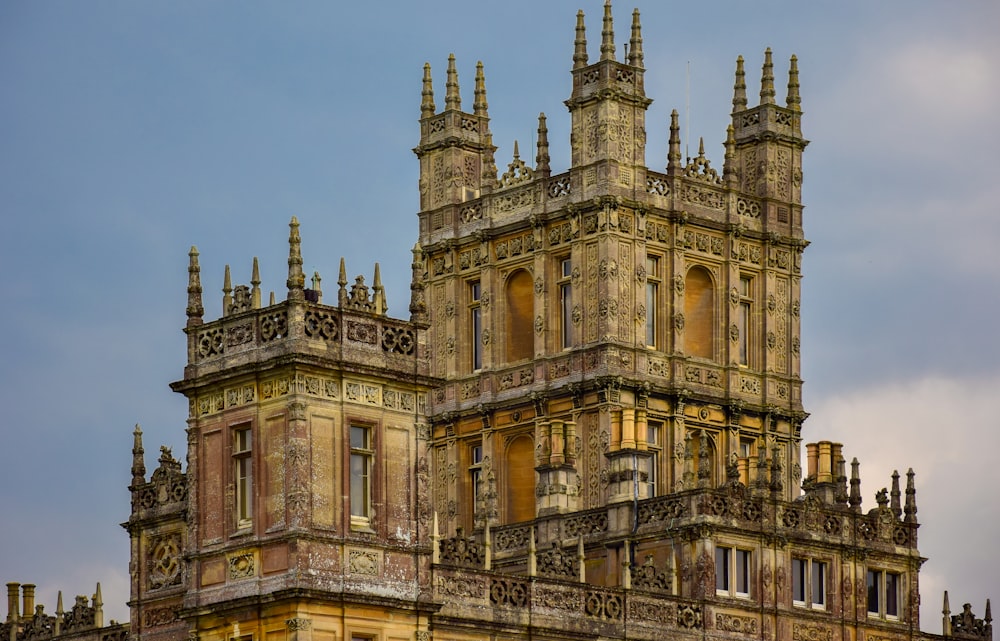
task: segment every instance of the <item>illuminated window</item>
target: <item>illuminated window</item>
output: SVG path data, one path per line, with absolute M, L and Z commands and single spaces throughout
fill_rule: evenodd
M 367 426 L 351 425 L 350 430 L 350 511 L 352 518 L 369 519 L 371 514 L 372 494 L 371 476 L 372 468 L 373 453 L 371 438 L 371 428 Z
M 233 460 L 234 464 L 235 498 L 236 496 L 235 512 L 237 528 L 245 528 L 251 525 L 253 513 L 252 443 L 252 433 L 250 427 L 242 427 L 234 430 Z
M 792 591 L 793 603 L 798 606 L 811 607 L 817 609 L 826 609 L 826 589 L 827 563 L 810 559 L 798 558 L 792 558 Z
M 875 616 L 885 618 L 899 618 L 899 604 L 900 574 L 879 570 L 868 570 L 867 575 L 867 609 L 869 616 Z
M 738 363 L 743 366 L 750 366 L 750 351 L 752 347 L 750 339 L 753 297 L 752 290 L 752 279 L 747 276 L 741 276 L 739 290 L 739 307 L 737 311 L 736 324 L 738 328 Z
M 646 345 L 655 349 L 658 345 L 659 305 L 659 285 L 661 280 L 660 271 L 660 259 L 656 256 L 646 256 Z
M 750 593 L 750 567 L 751 551 L 743 550 L 732 547 L 718 546 L 716 550 L 716 594 L 722 596 L 748 597 Z
M 560 262 L 560 268 L 558 284 L 558 288 L 560 299 L 560 325 L 561 347 L 565 349 L 574 345 L 572 310 L 573 306 L 571 277 L 572 273 L 572 266 L 569 258 L 562 258 Z
M 482 324 L 480 300 L 481 300 L 481 285 L 478 280 L 469 284 L 469 323 L 471 350 L 471 365 L 473 370 L 478 370 L 482 368 Z

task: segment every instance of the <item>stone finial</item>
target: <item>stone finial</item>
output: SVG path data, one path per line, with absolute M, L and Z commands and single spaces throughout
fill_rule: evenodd
M 770 472 L 770 483 L 769 488 L 773 496 L 778 497 L 783 490 L 782 469 L 782 465 L 780 453 L 780 447 L 774 446 L 771 451 Z
M 94 610 L 94 628 L 104 628 L 103 613 L 103 601 L 101 587 L 99 581 L 96 585 L 96 590 L 92 598 L 92 606 Z
M 723 179 L 727 186 L 734 188 L 737 186 L 738 180 L 736 165 L 736 147 L 734 128 L 732 124 L 727 126 L 727 134 L 725 144 L 725 151 L 723 167 Z
M 537 576 L 537 563 L 535 529 L 533 525 L 529 532 L 527 566 L 527 573 L 529 577 L 533 577 Z
M 288 300 L 299 301 L 304 300 L 305 277 L 302 270 L 301 239 L 299 231 L 299 223 L 296 216 L 292 216 L 289 225 L 290 230 L 289 239 L 288 276 L 286 283 L 288 291 Z
M 705 488 L 709 487 L 711 478 L 712 458 L 710 454 L 709 439 L 706 430 L 701 430 L 699 438 L 699 459 L 697 469 L 698 487 Z
M 261 292 L 260 288 L 261 280 L 260 276 L 258 259 L 255 255 L 253 259 L 251 281 L 251 305 L 252 309 L 259 309 L 261 306 Z
M 474 105 L 474 115 L 488 117 L 488 105 L 486 95 L 485 79 L 483 67 L 483 63 L 478 61 L 476 67 Z
M 269 292 L 269 306 L 272 306 L 276 304 L 276 300 L 274 291 L 270 291 L 272 292 Z
M 230 266 L 226 263 L 224 273 L 224 282 L 222 290 L 223 294 L 222 309 L 222 315 L 227 316 L 231 313 L 233 302 L 232 291 L 233 291 Z
M 348 293 L 346 287 L 348 283 L 346 268 L 345 263 L 345 259 L 341 256 L 339 267 L 338 282 L 338 305 L 342 307 L 345 305 L 348 300 Z
M 145 475 L 146 471 L 144 463 L 144 451 L 142 443 L 142 433 L 140 425 L 136 423 L 133 435 L 132 462 L 131 472 L 132 476 L 132 487 L 137 487 L 145 482 Z
M 433 116 L 436 110 L 433 95 L 433 87 L 431 73 L 431 65 L 426 62 L 423 68 L 421 111 L 421 118 L 427 118 Z
M 623 546 L 622 575 L 621 584 L 623 589 L 630 590 L 632 586 L 632 575 L 631 568 L 632 564 L 631 555 L 631 547 L 630 542 L 626 540 Z
M 432 563 L 436 564 L 440 563 L 440 538 L 438 516 L 437 511 L 434 511 L 432 521 L 431 542 L 432 540 Z
M 853 457 L 851 465 L 851 470 L 849 505 L 852 511 L 860 513 L 862 508 L 862 498 L 860 486 L 861 484 L 859 470 L 860 464 L 857 458 Z
M 771 48 L 765 49 L 765 59 L 762 68 L 762 73 L 760 97 L 760 104 L 775 104 L 775 94 L 772 55 Z
M 411 295 L 409 310 L 411 315 L 410 320 L 416 323 L 427 323 L 427 307 L 424 294 L 424 287 L 423 283 L 424 273 L 423 252 L 419 243 L 416 243 L 411 251 L 412 256 L 411 269 L 411 285 L 410 283 Z
M 373 284 L 372 288 L 373 292 L 372 302 L 374 307 L 373 312 L 378 315 L 384 315 L 387 310 L 387 306 L 385 294 L 380 273 L 380 265 L 376 261 L 374 271 Z
M 601 55 L 600 60 L 615 60 L 615 48 L 613 22 L 611 0 L 606 0 L 604 7 L 602 38 L 602 42 L 600 47 Z
M 62 631 L 62 626 L 64 621 L 65 615 L 63 604 L 62 591 L 57 591 L 57 599 L 56 614 L 53 628 L 55 637 L 56 636 L 60 635 Z
M 908 468 L 907 474 L 906 495 L 904 509 L 904 522 L 911 523 L 916 523 L 917 506 L 915 497 L 916 491 L 914 481 L 915 474 L 912 468 Z
M 578 578 L 580 583 L 586 583 L 586 559 L 584 542 L 582 532 L 578 534 L 577 549 L 577 562 L 579 574 Z
M 322 303 L 321 277 L 319 271 L 314 271 L 311 281 L 311 289 L 316 303 Z
M 576 31 L 576 37 L 574 43 L 573 70 L 587 66 L 588 61 L 587 46 L 585 31 L 584 12 L 580 9 L 577 14 Z
M 900 476 L 897 470 L 894 470 L 891 479 L 890 508 L 894 516 L 898 519 L 902 516 L 902 512 L 900 499 L 901 495 L 899 482 Z
M 540 172 L 543 176 L 548 176 L 551 172 L 550 164 L 549 145 L 547 136 L 548 132 L 545 113 L 543 112 L 539 114 L 538 123 L 538 136 L 536 162 L 536 171 Z
M 738 56 L 736 63 L 736 67 L 734 87 L 733 108 L 733 113 L 747 109 L 747 99 L 745 79 L 744 60 L 742 56 Z
M 492 566 L 492 537 L 490 528 L 489 519 L 487 518 L 484 524 L 483 540 L 484 554 L 484 568 L 486 571 L 490 571 Z
M 457 71 L 456 68 L 456 62 L 454 54 L 450 54 L 448 60 L 446 87 L 445 110 L 461 110 L 461 102 Z
M 942 636 L 951 636 L 952 632 L 951 619 L 951 615 L 948 591 L 945 589 L 943 597 L 943 606 L 942 613 L 943 617 L 942 622 Z
M 200 280 L 200 268 L 198 259 L 199 253 L 196 247 L 192 245 L 189 254 L 189 280 L 187 290 L 188 298 L 186 312 L 188 318 L 187 326 L 192 326 L 201 325 L 203 321 L 204 308 L 202 302 L 202 288 Z
M 790 59 L 789 78 L 788 82 L 786 104 L 787 108 L 797 112 L 801 112 L 801 100 L 799 92 L 799 75 L 797 61 L 797 57 L 793 54 Z
M 681 156 L 681 146 L 679 120 L 679 115 L 676 109 L 671 111 L 670 133 L 669 137 L 667 161 L 667 173 L 671 175 L 676 174 L 682 171 Z
M 632 18 L 631 35 L 628 59 L 628 64 L 635 67 L 643 68 L 643 56 L 640 16 L 639 10 L 636 7 L 633 12 Z

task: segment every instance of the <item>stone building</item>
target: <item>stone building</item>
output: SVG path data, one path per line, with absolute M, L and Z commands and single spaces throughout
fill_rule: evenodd
M 677 113 L 672 113 L 665 169 L 647 168 L 643 50 L 639 12 L 633 13 L 628 46 L 618 60 L 611 6 L 606 4 L 597 59 L 589 56 L 583 12 L 577 16 L 572 65 L 570 169 L 552 174 L 545 115 L 539 117 L 534 164 L 521 159 L 517 146 L 504 172 L 498 169 L 490 129 L 483 67 L 477 66 L 472 111 L 462 108 L 455 59 L 448 59 L 443 111 L 437 109 L 430 65 L 424 67 L 419 143 L 420 201 L 418 242 L 413 249 L 410 320 L 390 319 L 377 265 L 370 288 L 361 275 L 351 284 L 342 260 L 335 301 L 325 301 L 318 273 L 306 287 L 297 219 L 290 222 L 287 297 L 264 304 L 256 260 L 249 286 L 224 281 L 223 317 L 205 320 L 197 249 L 190 252 L 187 316 L 188 365 L 173 389 L 189 398 L 187 470 L 165 448 L 148 482 L 140 430 L 135 431 L 132 469 L 130 634 L 134 639 L 230 641 L 502 641 L 518 639 L 787 639 L 797 641 L 858 641 L 992 637 L 989 603 L 981 620 L 970 607 L 952 616 L 946 601 L 940 636 L 920 630 L 918 526 L 914 473 L 895 474 L 865 509 L 857 459 L 848 466 L 840 443 L 804 443 L 800 343 L 803 149 L 797 63 L 791 56 L 783 104 L 778 104 L 771 53 L 765 51 L 759 101 L 748 102 L 742 58 L 737 59 L 732 112 L 721 170 L 714 169 L 701 146 L 695 158 L 682 159 Z M 13 598 L 3 632 L 13 641 L 71 636 L 62 613 L 40 628 L 18 611 L 17 584 L 8 584 Z

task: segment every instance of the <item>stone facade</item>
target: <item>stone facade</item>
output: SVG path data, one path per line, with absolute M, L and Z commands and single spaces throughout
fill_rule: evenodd
M 503 173 L 496 166 L 482 65 L 476 71 L 473 109 L 462 111 L 455 58 L 448 59 L 444 110 L 436 109 L 430 65 L 424 68 L 418 156 L 420 167 L 419 237 L 413 251 L 410 320 L 389 319 L 377 264 L 371 288 L 360 275 L 351 285 L 342 261 L 335 303 L 325 303 L 318 273 L 306 287 L 297 219 L 290 222 L 287 298 L 263 304 L 256 260 L 250 285 L 233 286 L 226 268 L 222 319 L 204 320 L 198 251 L 190 251 L 187 317 L 188 365 L 173 389 L 189 398 L 187 470 L 165 449 L 147 482 L 140 429 L 133 436 L 131 543 L 131 637 L 151 640 L 356 641 L 618 638 L 735 638 L 843 641 L 960 638 L 992 639 L 990 605 L 979 620 L 968 605 L 953 617 L 945 600 L 942 636 L 920 631 L 916 488 L 912 470 L 876 494 L 876 505 L 863 510 L 858 462 L 848 466 L 840 443 L 804 443 L 800 343 L 803 149 L 797 62 L 791 57 L 784 104 L 777 104 L 771 51 L 765 52 L 759 104 L 749 107 L 741 57 L 737 62 L 732 114 L 721 171 L 704 154 L 683 161 L 676 111 L 671 118 L 666 168 L 657 172 L 645 166 L 646 110 L 641 24 L 636 10 L 624 60 L 617 60 L 610 3 L 604 9 L 599 58 L 590 61 L 583 13 L 578 14 L 569 100 L 572 166 L 565 174 L 551 174 L 546 116 L 540 115 L 535 163 L 523 161 L 517 146 Z M 17 583 L 4 633 L 13 641 L 68 636 L 65 612 L 37 624 L 17 614 Z M 92 636 L 109 630 L 92 620 Z

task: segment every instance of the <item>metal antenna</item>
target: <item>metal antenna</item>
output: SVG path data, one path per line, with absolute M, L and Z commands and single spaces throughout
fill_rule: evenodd
M 688 59 L 686 66 L 685 108 L 685 131 L 684 135 L 686 164 L 690 162 L 690 158 L 688 146 L 688 142 L 690 139 L 689 133 L 690 121 L 690 73 L 691 63 Z

